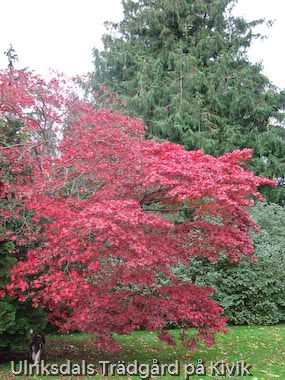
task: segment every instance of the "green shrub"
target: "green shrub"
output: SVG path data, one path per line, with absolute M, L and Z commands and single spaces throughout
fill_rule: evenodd
M 285 218 L 285 208 L 276 204 L 265 204 L 259 203 L 251 209 L 252 217 L 261 228 L 261 232 L 252 234 L 257 262 L 250 262 L 245 258 L 237 264 L 224 257 L 216 263 L 210 263 L 204 259 L 198 258 L 193 261 L 190 266 L 174 269 L 180 271 L 181 278 L 186 280 L 190 278 L 198 284 L 213 287 L 217 292 L 212 296 L 224 307 L 224 314 L 228 319 L 229 323 L 237 325 L 248 324 L 274 324 L 285 321 L 285 232 L 284 224 Z
M 29 331 L 31 328 L 35 331 L 44 329 L 46 322 L 46 314 L 42 308 L 33 308 L 30 300 L 20 303 L 14 297 L 5 297 L 0 299 L 0 352 L 8 354 L 12 351 L 25 349 L 29 341 Z M 12 248 L 13 250 L 13 242 L 3 241 L 0 244 L 0 289 L 9 281 L 10 275 L 10 270 L 16 261 L 16 258 L 9 253 Z
M 33 309 L 31 302 L 27 301 L 23 303 L 20 303 L 10 298 L 6 298 L 5 300 L 0 301 L 0 352 L 4 352 L 8 353 L 14 351 L 23 350 L 27 348 L 29 341 L 29 331 L 31 327 L 35 331 L 43 330 L 45 326 L 46 315 L 42 308 Z

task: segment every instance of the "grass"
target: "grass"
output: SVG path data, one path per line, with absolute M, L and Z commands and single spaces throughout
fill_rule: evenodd
M 128 363 L 133 363 L 136 359 L 139 363 L 152 364 L 152 359 L 156 359 L 162 364 L 174 363 L 177 359 L 181 368 L 180 375 L 173 377 L 169 375 L 151 377 L 151 379 L 160 380 L 181 379 L 185 378 L 184 365 L 197 365 L 201 359 L 205 364 L 206 375 L 187 377 L 194 380 L 240 379 L 247 380 L 285 380 L 285 324 L 273 326 L 261 326 L 229 327 L 229 334 L 217 334 L 215 346 L 211 348 L 200 345 L 196 351 L 188 352 L 179 344 L 174 349 L 159 341 L 155 333 L 147 332 L 136 332 L 130 335 L 118 337 L 121 347 L 121 353 L 112 356 L 105 352 L 98 351 L 92 342 L 92 336 L 84 334 L 57 335 L 48 337 L 43 356 L 45 363 L 66 363 L 67 359 L 79 364 L 83 360 L 94 365 L 98 371 L 97 376 L 36 376 L 30 377 L 26 376 L 16 377 L 22 380 L 29 379 L 57 379 L 76 380 L 90 378 L 101 380 L 128 380 L 139 379 L 139 377 L 130 375 L 120 376 L 101 376 L 99 361 L 106 360 L 116 364 L 119 360 Z M 244 360 L 248 364 L 252 366 L 250 370 L 252 376 L 238 376 L 238 373 L 220 377 L 217 372 L 210 373 L 210 364 L 224 359 L 229 365 Z M 15 378 L 10 372 L 10 363 L 0 364 L 0 379 L 7 380 Z M 179 331 L 173 330 L 172 334 L 178 337 Z

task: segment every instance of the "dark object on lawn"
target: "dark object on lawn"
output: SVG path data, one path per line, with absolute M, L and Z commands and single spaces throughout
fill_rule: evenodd
M 43 344 L 46 342 L 45 337 L 43 333 L 38 333 L 33 337 L 32 341 L 29 346 L 31 358 L 34 363 L 34 364 L 38 364 L 40 362 L 40 358 Z

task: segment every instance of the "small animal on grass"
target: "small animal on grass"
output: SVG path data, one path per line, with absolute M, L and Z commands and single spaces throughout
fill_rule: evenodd
M 45 337 L 43 333 L 37 333 L 37 334 L 33 336 L 32 340 L 29 346 L 31 359 L 34 363 L 34 364 L 38 364 L 40 362 L 40 358 L 43 345 L 44 344 L 46 343 Z

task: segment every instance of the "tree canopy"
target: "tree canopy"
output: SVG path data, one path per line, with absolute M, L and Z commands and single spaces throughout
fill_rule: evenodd
M 258 177 L 244 168 L 246 161 L 250 160 L 252 152 L 248 149 L 234 151 L 217 158 L 199 151 L 187 151 L 182 146 L 169 142 L 160 143 L 144 139 L 145 127 L 140 120 L 103 110 L 97 111 L 87 102 L 76 98 L 64 80 L 53 79 L 48 83 L 31 73 L 14 70 L 0 73 L 0 110 L 2 119 L 14 119 L 22 123 L 22 131 L 27 137 L 26 142 L 10 143 L 6 140 L 0 142 L 1 176 L 1 199 L 9 200 L 1 212 L 2 222 L 7 226 L 12 217 L 21 223 L 17 230 L 1 229 L 1 241 L 13 242 L 18 250 L 23 246 L 28 247 L 11 271 L 10 283 L 6 287 L 6 292 L 17 296 L 21 301 L 31 297 L 34 306 L 43 305 L 49 314 L 49 320 L 64 330 L 77 330 L 96 334 L 98 344 L 110 343 L 112 332 L 127 333 L 141 328 L 158 331 L 159 338 L 175 345 L 172 335 L 163 330 L 170 320 L 186 328 L 195 327 L 197 335 L 189 337 L 182 331 L 181 339 L 188 348 L 193 348 L 200 339 L 210 346 L 217 331 L 224 331 L 226 322 L 219 304 L 211 298 L 212 289 L 198 286 L 190 280 L 181 281 L 172 269 L 178 264 L 189 265 L 194 257 L 204 257 L 211 261 L 217 260 L 221 254 L 236 262 L 243 256 L 252 257 L 253 248 L 249 233 L 256 228 L 247 209 L 253 202 L 253 197 L 261 198 L 257 187 L 273 182 L 265 178 Z
M 142 0 L 123 0 L 124 17 L 120 23 L 106 22 L 107 31 L 103 38 L 104 49 L 100 51 L 94 48 L 94 88 L 100 93 L 102 86 L 117 94 L 132 116 L 141 118 L 148 127 L 147 136 L 159 138 L 182 144 L 187 149 L 201 149 L 207 153 L 217 156 L 235 149 L 250 148 L 254 149 L 254 156 L 250 167 L 259 175 L 272 177 L 284 176 L 285 169 L 284 127 L 280 128 L 284 115 L 284 92 L 277 89 L 262 72 L 262 64 L 252 64 L 247 57 L 248 49 L 255 38 L 263 38 L 259 34 L 254 32 L 256 26 L 262 24 L 264 20 L 247 21 L 241 17 L 235 17 L 232 11 L 236 0 L 160 0 L 156 1 Z M 275 191 L 267 195 L 268 199 L 281 202 L 285 195 Z

